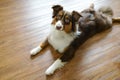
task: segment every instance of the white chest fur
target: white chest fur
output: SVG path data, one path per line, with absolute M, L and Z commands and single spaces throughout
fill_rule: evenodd
M 69 34 L 63 31 L 59 31 L 54 29 L 52 29 L 50 35 L 48 39 L 48 41 L 53 47 L 53 48 L 57 50 L 61 53 L 65 50 L 65 48 L 69 46 L 71 42 L 75 39 L 76 35 L 75 37 L 74 33 L 69 33 Z

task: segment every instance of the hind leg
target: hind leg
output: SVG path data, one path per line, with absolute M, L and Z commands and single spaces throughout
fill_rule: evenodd
M 115 22 L 120 22 L 120 17 L 115 17 L 117 18 L 112 18 L 112 21 Z

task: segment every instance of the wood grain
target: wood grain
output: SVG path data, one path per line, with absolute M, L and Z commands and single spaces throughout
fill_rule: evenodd
M 64 9 L 70 11 L 75 10 L 80 11 L 88 7 L 91 3 L 95 3 L 95 8 L 97 9 L 102 6 L 105 5 L 111 6 L 114 11 L 114 17 L 120 16 L 120 0 L 83 0 L 85 1 L 79 0 L 0 0 L 0 80 L 120 80 L 120 24 L 114 24 L 112 30 L 108 30 L 102 33 L 98 34 L 91 38 L 77 50 L 75 57 L 63 68 L 59 70 L 57 70 L 53 76 L 46 76 L 44 72 L 53 62 L 56 59 L 61 55 L 57 53 L 50 47 L 48 47 L 35 57 L 31 58 L 29 52 L 32 48 L 36 47 L 49 33 L 49 28 L 51 21 L 52 13 L 51 6 L 55 4 L 60 4 L 64 6 Z

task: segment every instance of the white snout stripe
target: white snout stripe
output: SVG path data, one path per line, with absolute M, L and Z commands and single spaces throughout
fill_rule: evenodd
M 62 28 L 59 30 L 63 30 L 63 25 L 61 21 L 60 20 L 56 22 L 55 27 L 60 26 Z

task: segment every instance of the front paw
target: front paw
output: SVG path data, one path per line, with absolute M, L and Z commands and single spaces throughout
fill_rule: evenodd
M 53 74 L 55 70 L 51 68 L 48 68 L 45 72 L 46 75 L 52 75 Z
M 32 55 L 36 55 L 39 51 L 40 52 L 42 48 L 39 46 L 35 48 L 30 51 L 31 56 Z
M 78 31 L 74 34 L 78 36 L 82 33 L 79 31 Z
M 67 62 L 63 62 L 59 59 L 58 59 L 46 70 L 45 74 L 47 75 L 50 75 L 54 73 L 55 71 L 56 70 L 63 67 L 66 63 Z

